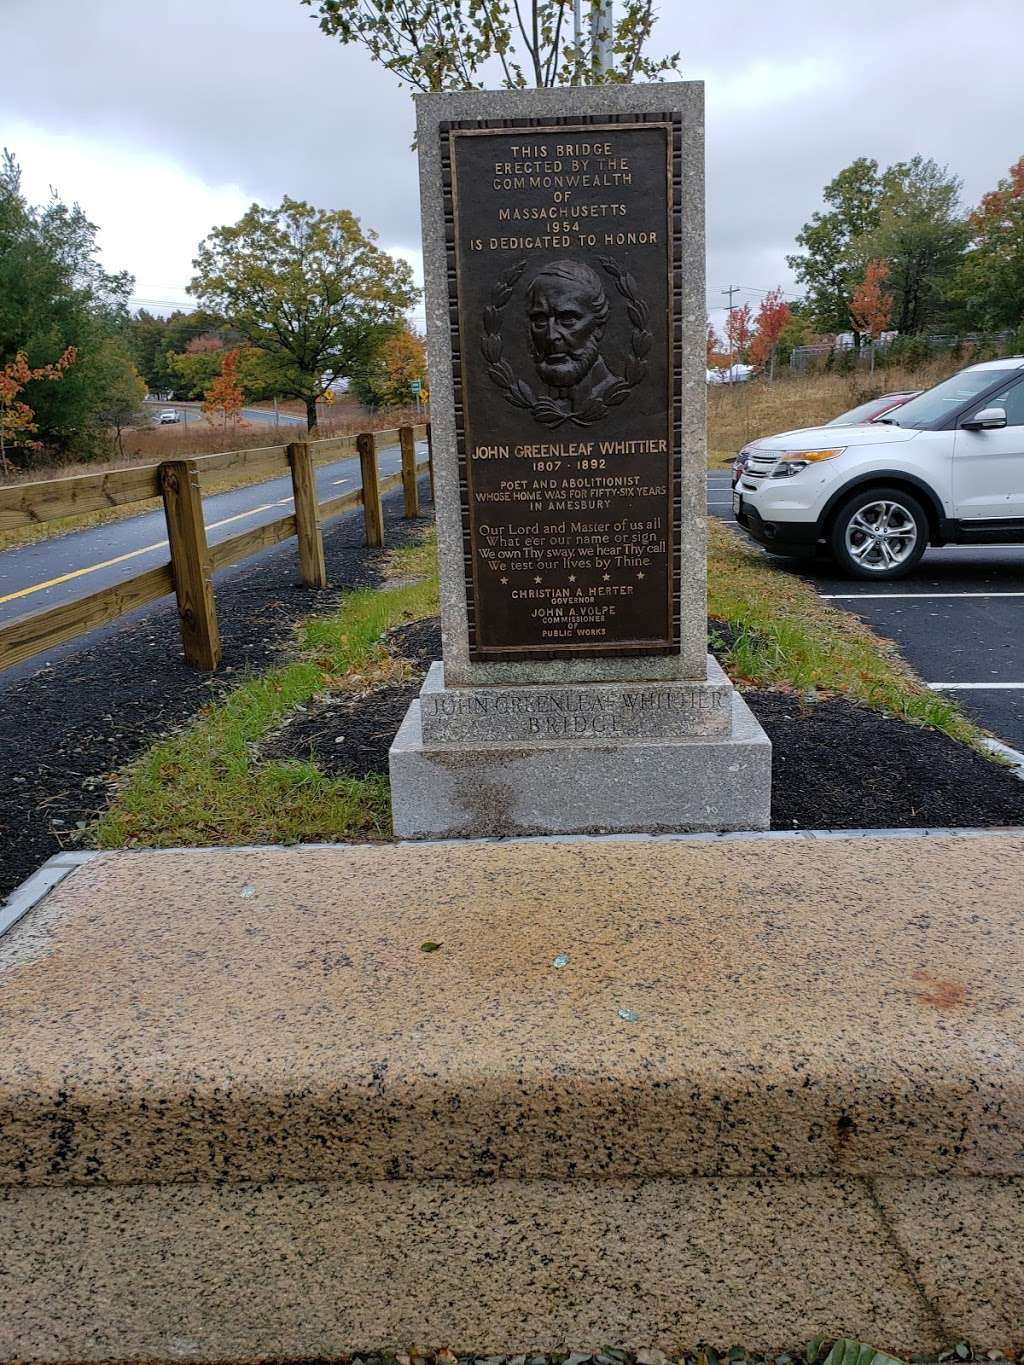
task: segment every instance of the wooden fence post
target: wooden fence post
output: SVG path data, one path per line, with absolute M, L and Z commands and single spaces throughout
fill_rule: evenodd
M 306 442 L 288 443 L 287 454 L 292 478 L 300 568 L 303 581 L 308 586 L 322 588 L 328 586 L 319 509 L 319 501 L 310 445 Z
M 434 463 L 433 454 L 432 431 L 431 423 L 426 423 L 426 436 L 428 448 L 428 460 L 431 500 L 432 504 L 436 504 L 434 481 Z
M 375 434 L 370 432 L 357 435 L 357 449 L 360 461 L 366 544 L 372 546 L 384 546 L 384 524 L 379 485 Z
M 165 461 L 159 465 L 159 477 L 165 513 L 182 639 L 186 660 L 193 667 L 204 670 L 215 670 L 221 658 L 221 645 L 212 585 L 212 565 L 204 527 L 198 467 L 194 460 Z
M 415 518 L 420 515 L 420 511 L 416 465 L 415 437 L 412 426 L 399 427 L 404 501 L 404 518 Z

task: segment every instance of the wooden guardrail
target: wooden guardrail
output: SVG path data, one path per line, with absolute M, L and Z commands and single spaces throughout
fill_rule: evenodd
M 433 492 L 432 458 L 416 463 L 415 441 L 431 438 L 429 425 L 324 440 L 226 452 L 113 471 L 0 487 L 0 529 L 12 529 L 161 497 L 167 526 L 170 555 L 168 562 L 76 600 L 24 615 L 0 627 L 0 671 L 89 631 L 172 592 L 176 594 L 185 658 L 194 667 L 211 671 L 220 663 L 221 647 L 212 579 L 213 572 L 296 536 L 302 581 L 312 587 L 328 586 L 321 526 L 328 519 L 362 504 L 367 545 L 383 545 L 384 533 L 381 495 L 402 484 L 405 517 L 419 515 L 418 478 L 429 472 Z M 295 511 L 209 546 L 202 514 L 202 483 L 211 476 L 232 470 L 271 479 L 290 472 Z M 362 486 L 339 497 L 318 501 L 315 467 L 326 460 L 359 454 Z M 402 455 L 402 473 L 380 480 L 376 445 L 399 443 Z

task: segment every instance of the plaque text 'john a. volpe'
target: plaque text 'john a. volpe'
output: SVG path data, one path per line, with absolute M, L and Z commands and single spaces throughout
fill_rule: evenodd
M 676 222 L 673 122 L 662 121 L 500 128 L 456 124 L 446 131 L 453 233 L 451 287 L 471 656 L 480 660 L 668 652 L 678 647 L 674 581 L 678 463 L 673 336 L 676 308 L 673 268 Z

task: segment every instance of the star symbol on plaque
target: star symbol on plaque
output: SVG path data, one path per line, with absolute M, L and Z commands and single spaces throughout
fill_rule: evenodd
M 611 575 L 607 573 L 603 574 L 603 582 L 610 582 Z
M 508 578 L 503 576 L 500 580 L 502 585 L 507 585 L 509 581 Z
M 534 578 L 535 584 L 541 584 L 542 580 L 541 576 L 537 575 Z
M 637 576 L 639 580 L 643 580 L 645 576 L 645 574 L 641 571 L 639 571 L 637 575 Z
M 576 582 L 576 576 L 574 575 L 569 575 L 568 580 L 571 584 L 572 583 Z

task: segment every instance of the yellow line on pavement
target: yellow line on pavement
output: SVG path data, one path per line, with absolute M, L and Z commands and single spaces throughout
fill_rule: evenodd
M 61 584 L 117 564 L 167 546 L 169 542 L 165 539 L 102 562 L 84 567 L 22 589 L 0 597 L 0 605 Z M 210 524 L 206 529 L 213 530 L 238 520 L 292 502 L 291 497 L 276 502 L 262 505 Z

